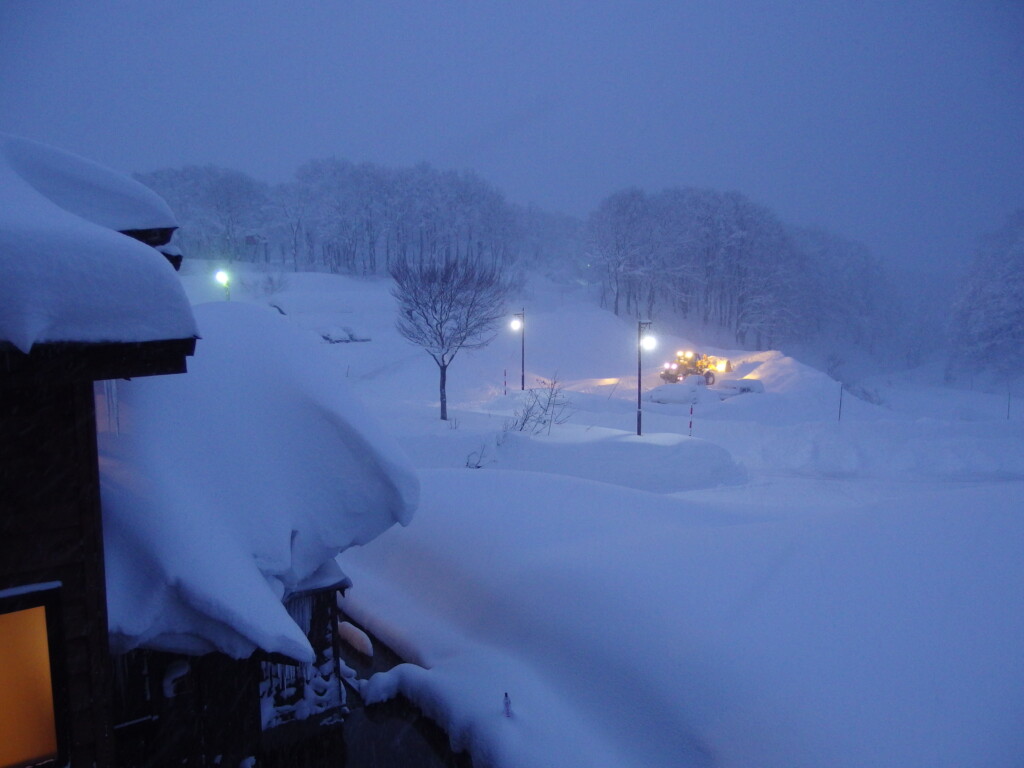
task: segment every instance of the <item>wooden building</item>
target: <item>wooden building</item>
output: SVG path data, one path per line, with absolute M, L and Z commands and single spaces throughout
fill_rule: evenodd
M 245 659 L 234 659 L 222 653 L 187 655 L 141 648 L 114 657 L 114 727 L 120 768 L 135 768 L 156 765 L 199 766 L 215 764 L 238 765 L 251 757 L 260 768 L 279 766 L 344 766 L 345 753 L 343 722 L 348 709 L 341 673 L 339 644 L 336 632 L 338 609 L 333 586 L 292 596 L 285 601 L 286 609 L 312 640 L 316 656 L 314 662 L 301 662 L 283 656 L 259 651 Z
M 93 389 L 95 380 L 182 372 L 195 344 L 194 338 L 140 343 L 36 344 L 28 355 L 0 343 L 0 699 L 3 738 L 0 742 L 0 766 L 34 764 L 51 759 L 58 765 L 113 765 L 113 747 L 109 709 L 111 685 Z M 32 657 L 31 673 L 22 659 Z
M 112 679 L 109 654 L 101 511 L 93 388 L 97 380 L 183 373 L 197 340 L 190 308 L 173 271 L 156 250 L 120 233 L 123 229 L 174 229 L 173 219 L 163 202 L 114 173 L 35 143 L 0 135 L 0 766 L 48 765 L 109 766 L 115 764 L 110 714 Z

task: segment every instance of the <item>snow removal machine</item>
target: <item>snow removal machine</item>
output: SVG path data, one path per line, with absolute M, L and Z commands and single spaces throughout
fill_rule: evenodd
M 732 372 L 731 362 L 726 358 L 686 350 L 677 352 L 674 360 L 664 363 L 660 376 L 664 380 L 669 383 L 676 383 L 684 379 L 689 375 L 697 375 L 702 377 L 709 386 L 714 384 L 716 379 L 716 373 L 727 373 Z

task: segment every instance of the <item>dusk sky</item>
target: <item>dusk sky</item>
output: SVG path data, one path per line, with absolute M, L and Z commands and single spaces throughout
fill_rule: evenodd
M 1019 0 L 757 0 L 438 2 L 305 2 L 297 0 L 0 0 L 0 130 L 44 141 L 129 172 L 210 163 L 239 169 L 270 182 L 286 180 L 305 159 L 331 156 L 396 166 L 426 161 L 438 168 L 473 169 L 515 201 L 584 216 L 606 195 L 629 185 L 655 192 L 672 185 L 741 191 L 792 224 L 820 226 L 865 243 L 890 265 L 950 268 L 964 263 L 982 235 L 1024 204 L 1024 3 Z

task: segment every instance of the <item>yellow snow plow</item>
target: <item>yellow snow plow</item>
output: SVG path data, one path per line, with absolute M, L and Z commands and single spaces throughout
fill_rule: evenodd
M 732 365 L 728 358 L 705 354 L 689 350 L 681 350 L 676 353 L 675 359 L 665 363 L 660 374 L 661 378 L 669 383 L 676 383 L 690 375 L 698 375 L 703 377 L 707 385 L 714 385 L 717 374 L 732 372 Z

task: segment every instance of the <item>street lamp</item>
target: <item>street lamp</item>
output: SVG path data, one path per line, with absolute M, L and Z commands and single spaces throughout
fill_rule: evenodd
M 226 301 L 230 301 L 230 276 L 228 272 L 224 270 L 218 270 L 214 277 L 216 282 L 220 284 L 224 288 Z
M 638 322 L 637 353 L 638 366 L 637 389 L 637 436 L 642 436 L 642 402 L 641 398 L 642 390 L 642 386 L 641 355 L 643 351 L 650 351 L 654 349 L 657 343 L 655 337 L 649 334 L 649 330 L 652 324 L 651 322 L 642 322 Z
M 525 308 L 519 313 L 514 313 L 510 326 L 513 331 L 519 331 L 521 338 L 521 390 L 525 391 Z

